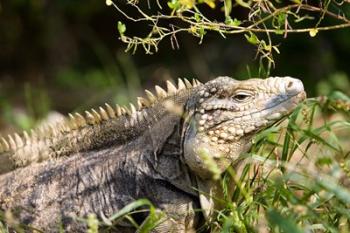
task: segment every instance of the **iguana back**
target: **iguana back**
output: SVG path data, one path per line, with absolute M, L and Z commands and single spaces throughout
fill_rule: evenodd
M 79 152 L 88 151 L 113 145 L 121 145 L 133 140 L 137 137 L 141 136 L 145 130 L 152 129 L 153 125 L 165 120 L 168 115 L 168 111 L 182 111 L 181 109 L 192 90 L 201 84 L 195 79 L 192 84 L 186 79 L 182 80 L 178 79 L 178 89 L 171 82 L 167 82 L 167 91 L 158 86 L 154 87 L 158 96 L 153 95 L 150 91 L 146 90 L 147 98 L 138 97 L 138 110 L 132 103 L 129 108 L 116 105 L 113 109 L 109 104 L 99 107 L 97 111 L 93 109 L 86 111 L 83 115 L 79 113 L 69 114 L 69 117 L 63 122 L 53 125 L 49 125 L 37 130 L 33 130 L 28 134 L 25 130 L 22 135 L 16 134 L 0 138 L 0 161 L 6 161 L 10 165 L 8 171 L 19 167 L 23 167 L 33 163 L 70 155 Z M 158 132 L 160 137 L 162 132 Z M 183 114 L 180 112 L 176 114 Z

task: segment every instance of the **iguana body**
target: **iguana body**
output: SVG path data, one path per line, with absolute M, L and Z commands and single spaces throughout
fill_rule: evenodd
M 60 221 L 66 230 L 75 232 L 86 230 L 82 224 L 74 220 L 73 216 L 85 216 L 90 213 L 94 213 L 98 216 L 109 216 L 134 200 L 141 198 L 147 198 L 159 209 L 167 213 L 162 222 L 155 228 L 153 232 L 193 232 L 198 226 L 199 214 L 195 209 L 204 208 L 204 217 L 211 218 L 214 203 L 211 198 L 198 193 L 197 189 L 216 195 L 218 191 L 213 180 L 213 172 L 208 164 L 208 160 L 214 162 L 221 174 L 230 164 L 238 161 L 239 154 L 249 149 L 249 141 L 255 132 L 271 124 L 286 114 L 290 113 L 305 96 L 302 84 L 299 80 L 290 78 L 253 79 L 245 81 L 237 81 L 224 76 L 204 84 L 195 82 L 193 85 L 179 81 L 178 89 L 168 83 L 168 92 L 156 87 L 158 98 L 148 93 L 149 100 L 140 99 L 141 110 L 130 110 L 130 115 L 124 114 L 120 106 L 112 110 L 109 106 L 98 113 L 94 111 L 87 113 L 85 118 L 77 115 L 62 126 L 60 132 L 51 130 L 48 136 L 29 136 L 24 140 L 16 136 L 2 141 L 3 158 L 10 160 L 17 169 L 0 177 L 0 207 L 4 210 L 22 210 L 16 214 L 21 222 L 43 229 L 47 232 L 56 232 Z M 120 232 L 125 232 L 127 228 L 121 228 Z

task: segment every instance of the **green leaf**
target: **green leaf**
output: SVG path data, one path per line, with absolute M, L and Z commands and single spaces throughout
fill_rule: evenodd
M 88 227 L 87 233 L 98 233 L 98 226 L 99 222 L 95 214 L 89 214 L 87 219 L 87 223 Z
M 279 132 L 280 128 L 280 126 L 273 126 L 271 127 L 270 127 L 262 131 L 255 135 L 254 140 L 253 138 L 253 143 L 257 143 L 262 140 L 266 139 L 270 134 L 274 134 Z
M 281 231 L 281 232 L 288 233 L 301 233 L 303 232 L 291 218 L 283 216 L 283 215 L 274 209 L 272 209 L 267 212 L 267 218 L 271 225 L 278 227 Z
M 143 206 L 149 206 L 150 208 L 150 212 L 154 212 L 154 208 L 150 201 L 149 201 L 146 199 L 141 199 L 136 201 L 135 201 L 127 205 L 118 212 L 110 217 L 109 219 L 108 217 L 108 221 L 112 222 L 117 219 L 129 213 L 134 210 Z
M 228 17 L 229 17 L 230 14 L 232 10 L 232 0 L 224 0 L 224 6 L 225 16 Z
M 273 32 L 277 35 L 283 35 L 285 31 L 282 29 L 277 29 Z
M 227 18 L 226 16 L 225 24 L 236 27 L 240 25 L 241 25 L 242 22 L 239 20 L 235 18 L 233 20 L 232 18 L 228 16 Z
M 206 167 L 210 172 L 213 180 L 217 180 L 219 179 L 222 172 L 221 171 L 214 159 L 212 157 L 209 151 L 204 148 L 202 148 L 197 152 L 199 152 L 199 156 L 205 165 Z
M 199 36 L 204 36 L 206 33 L 205 29 L 202 27 L 201 26 L 198 30 L 198 33 L 201 35 Z
M 330 157 L 323 157 L 325 156 L 318 158 L 317 157 L 316 164 L 321 165 L 331 165 L 333 161 Z
M 322 143 L 324 145 L 338 152 L 340 152 L 340 148 L 335 147 L 340 145 L 334 145 L 330 143 L 326 140 L 324 139 L 320 136 L 319 135 L 316 130 L 302 130 L 305 136 L 306 135 L 308 137 L 313 139 L 317 141 Z
M 239 20 L 235 18 L 234 19 L 232 23 L 232 26 L 240 26 L 242 22 Z
M 181 7 L 181 3 L 177 0 L 171 0 L 173 1 L 169 1 L 167 4 L 170 9 L 175 10 L 179 9 Z
M 195 14 L 194 16 L 196 21 L 198 24 L 201 20 L 201 16 L 199 15 L 201 14 L 195 13 Z
M 254 33 L 250 32 L 249 31 L 249 35 L 246 34 L 244 35 L 248 42 L 254 45 L 256 45 L 260 42 L 256 35 Z
M 336 181 L 334 180 L 319 178 L 318 180 L 317 178 L 317 183 L 322 187 L 328 191 L 332 193 L 341 201 L 347 204 L 350 204 L 350 193 L 348 189 L 336 183 Z
M 337 100 L 341 100 L 345 101 L 350 102 L 350 97 L 343 93 L 344 92 L 338 91 L 334 91 L 328 96 L 330 100 L 336 101 Z
M 277 52 L 275 53 L 280 54 L 280 52 L 278 48 L 276 47 L 278 46 L 272 46 L 272 48 Z
M 125 24 L 121 23 L 123 22 L 118 21 L 118 30 L 120 35 L 123 36 L 126 30 L 126 28 Z
M 236 0 L 236 3 L 241 6 L 246 8 L 250 8 L 250 2 L 245 2 L 241 0 Z
M 291 139 L 291 135 L 288 133 L 286 133 L 285 136 L 283 146 L 281 158 L 282 161 L 288 161 L 288 155 L 290 144 Z M 287 126 L 289 132 L 291 130 L 290 127 L 290 125 Z
M 286 17 L 287 19 L 287 14 L 283 12 L 281 12 L 281 13 L 277 15 L 278 28 L 284 25 L 285 23 Z

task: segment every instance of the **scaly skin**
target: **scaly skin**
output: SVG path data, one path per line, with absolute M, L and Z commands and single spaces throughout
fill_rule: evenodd
M 86 230 L 84 225 L 74 220 L 74 216 L 86 217 L 89 213 L 110 216 L 132 201 L 141 198 L 148 198 L 160 210 L 164 211 L 166 215 L 161 223 L 152 232 L 194 232 L 197 227 L 201 216 L 195 209 L 203 208 L 205 218 L 211 218 L 216 205 L 210 196 L 204 196 L 203 192 L 220 197 L 220 190 L 213 178 L 218 173 L 224 172 L 230 164 L 237 164 L 241 153 L 249 149 L 251 139 L 256 132 L 270 125 L 292 111 L 305 97 L 303 86 L 299 80 L 290 78 L 251 79 L 244 81 L 239 81 L 226 77 L 220 77 L 207 83 L 185 88 L 182 82 L 177 90 L 169 85 L 167 94 L 158 89 L 158 98 L 137 112 L 132 111 L 131 116 L 122 115 L 114 118 L 110 115 L 98 114 L 91 117 L 87 124 L 79 123 L 76 118 L 70 121 L 70 127 L 57 134 L 57 138 L 50 138 L 26 141 L 17 139 L 18 143 L 4 141 L 3 146 L 6 155 L 20 168 L 0 176 L 0 207 L 4 210 L 15 210 L 16 217 L 22 222 L 42 229 L 46 232 L 57 232 L 60 220 L 66 230 L 77 232 Z M 208 164 L 211 160 L 217 168 L 216 174 Z M 120 226 L 120 232 L 125 232 L 127 228 Z M 139 216 L 139 221 L 143 220 L 146 216 Z

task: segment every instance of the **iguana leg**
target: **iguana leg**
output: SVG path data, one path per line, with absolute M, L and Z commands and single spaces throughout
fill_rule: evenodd
M 153 229 L 150 231 L 153 233 L 192 233 L 196 232 L 196 227 L 198 224 L 198 219 L 199 217 L 195 215 L 195 212 L 193 207 L 193 203 L 183 203 L 183 204 L 167 206 L 167 209 L 162 211 L 160 210 L 164 216 L 159 220 L 160 223 Z
M 183 222 L 179 222 L 171 218 L 167 218 L 165 219 L 150 232 L 153 233 L 194 233 L 196 232 L 194 228 L 192 226 L 190 229 L 186 228 L 185 224 Z
M 159 224 L 153 229 L 152 228 L 151 233 L 195 233 L 196 231 L 194 226 L 186 226 L 187 223 L 183 220 L 185 219 L 178 220 L 168 217 L 164 217 L 164 219 L 161 219 Z

